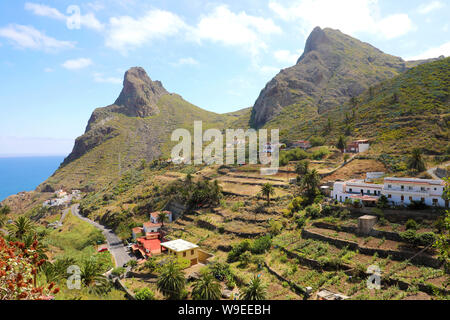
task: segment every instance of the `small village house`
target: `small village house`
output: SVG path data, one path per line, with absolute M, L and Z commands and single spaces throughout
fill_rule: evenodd
M 347 148 L 345 150 L 346 153 L 360 153 L 369 150 L 370 145 L 368 140 L 364 139 L 365 140 L 357 140 L 347 144 Z
M 159 222 L 159 217 L 160 211 L 158 211 L 150 213 L 150 222 L 154 224 L 158 224 L 160 221 Z M 172 222 L 173 221 L 173 217 L 172 212 L 168 211 L 162 211 L 166 213 L 168 218 L 168 222 Z

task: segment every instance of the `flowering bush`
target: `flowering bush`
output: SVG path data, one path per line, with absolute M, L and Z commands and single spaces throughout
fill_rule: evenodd
M 53 295 L 59 293 L 59 288 L 55 288 L 54 282 L 45 287 L 36 287 L 36 277 L 38 269 L 46 260 L 40 259 L 36 250 L 38 243 L 36 239 L 28 249 L 23 242 L 8 242 L 4 239 L 0 237 L 0 300 L 46 300 L 53 299 Z

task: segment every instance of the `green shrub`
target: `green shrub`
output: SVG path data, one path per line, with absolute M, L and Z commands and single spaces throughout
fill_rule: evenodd
M 425 232 L 418 235 L 418 241 L 420 245 L 427 246 L 432 245 L 436 240 L 437 239 L 435 234 L 432 232 Z
M 136 290 L 135 296 L 137 300 L 154 300 L 154 293 L 148 288 L 143 288 L 137 291 Z
M 114 268 L 111 273 L 115 276 L 120 276 L 125 273 L 126 269 L 122 267 L 116 267 L 118 268 Z
M 245 252 L 250 250 L 251 248 L 251 244 L 249 240 L 243 240 L 242 242 L 234 246 L 233 246 L 232 250 L 228 253 L 227 261 L 230 262 L 234 262 L 238 261 L 240 256 Z
M 321 214 L 321 212 L 320 205 L 316 204 L 312 204 L 312 205 L 306 207 L 305 210 L 305 215 L 314 219 L 315 218 L 319 218 Z
M 252 253 L 256 254 L 260 254 L 264 253 L 270 249 L 272 242 L 271 237 L 267 235 L 256 239 L 253 243 L 251 249 Z
M 418 225 L 416 221 L 412 219 L 409 219 L 406 223 L 405 227 L 407 231 L 408 230 L 416 230 L 418 229 Z

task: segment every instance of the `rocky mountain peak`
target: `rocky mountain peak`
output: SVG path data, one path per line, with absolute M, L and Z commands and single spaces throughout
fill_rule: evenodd
M 330 41 L 325 32 L 320 27 L 316 27 L 311 33 L 307 39 L 304 50 L 304 52 L 297 62 L 298 64 L 302 59 L 302 58 L 312 51 L 318 50 L 319 47 L 324 44 L 329 42 Z
M 152 81 L 143 68 L 139 67 L 132 67 L 125 74 L 123 84 L 123 88 L 118 98 L 114 104 L 120 107 L 120 112 L 129 116 L 138 117 L 148 117 L 159 113 L 157 103 L 161 96 L 168 94 L 168 93 L 160 81 Z

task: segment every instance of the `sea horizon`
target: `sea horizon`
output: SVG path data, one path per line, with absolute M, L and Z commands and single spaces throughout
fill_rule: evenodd
M 0 155 L 0 201 L 2 201 L 8 197 L 17 193 L 35 190 L 35 188 L 53 174 L 63 161 L 66 155 L 29 155 L 23 154 L 15 156 L 11 155 Z

